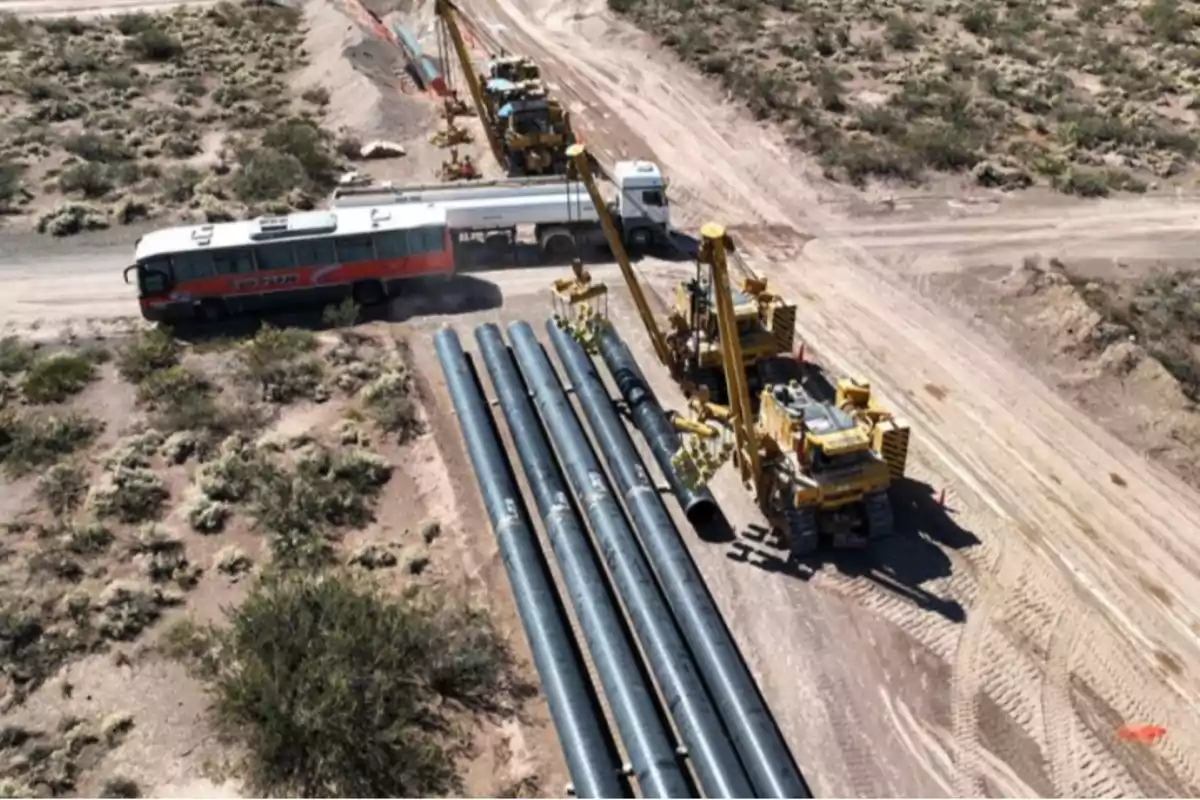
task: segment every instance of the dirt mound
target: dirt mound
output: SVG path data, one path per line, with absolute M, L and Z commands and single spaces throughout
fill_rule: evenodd
M 355 17 L 353 5 L 335 0 L 312 0 L 304 6 L 309 29 L 305 44 L 312 56 L 312 63 L 300 76 L 301 82 L 321 85 L 329 89 L 331 99 L 326 113 L 330 127 L 345 127 L 366 138 L 382 137 L 404 140 L 427 133 L 431 129 L 435 108 L 430 104 L 403 93 L 399 76 L 404 66 L 399 49 L 366 32 Z

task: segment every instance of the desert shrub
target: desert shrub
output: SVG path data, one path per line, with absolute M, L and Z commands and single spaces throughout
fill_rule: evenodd
M 257 483 L 251 487 L 253 507 L 257 526 L 273 534 L 271 545 L 276 562 L 285 566 L 315 565 L 327 563 L 333 553 L 327 536 L 331 528 L 344 526 L 361 527 L 373 519 L 372 503 L 391 474 L 391 466 L 376 454 L 360 450 L 336 451 L 315 447 L 298 458 L 294 469 L 288 469 L 269 463 L 262 463 Z
M 21 387 L 25 398 L 32 403 L 60 403 L 83 390 L 96 377 L 96 370 L 92 361 L 83 355 L 71 353 L 56 353 L 37 360 L 27 368 Z
M 353 298 L 348 297 L 338 304 L 332 304 L 324 308 L 322 315 L 322 322 L 333 328 L 349 328 L 354 326 L 358 321 L 361 311 L 360 307 L 354 302 Z
M 64 149 L 68 152 L 90 162 L 108 163 L 129 160 L 134 155 L 121 139 L 108 134 L 83 133 L 67 137 L 63 142 Z
M 179 41 L 169 34 L 155 27 L 148 27 L 141 30 L 126 41 L 126 49 L 137 58 L 148 61 L 160 62 L 172 60 L 182 54 L 182 47 Z
M 167 329 L 159 327 L 138 332 L 133 341 L 119 349 L 117 359 L 118 370 L 122 377 L 133 383 L 140 383 L 155 371 L 165 369 L 178 364 L 181 348 Z
M 95 555 L 105 552 L 116 538 L 102 523 L 92 521 L 79 527 L 68 529 L 65 539 L 65 546 L 68 551 L 77 555 L 86 556 Z
M 160 196 L 165 200 L 172 203 L 185 203 L 193 198 L 197 186 L 201 181 L 203 177 L 199 171 L 189 166 L 181 166 L 166 170 L 157 184 Z
M 274 576 L 259 584 L 230 616 L 228 628 L 207 633 L 222 654 L 211 677 L 214 717 L 222 730 L 246 749 L 248 782 L 256 793 L 301 796 L 433 796 L 461 792 L 454 764 L 460 745 L 445 700 L 471 709 L 493 709 L 511 686 L 511 655 L 486 614 L 454 606 L 438 607 L 411 598 L 393 599 L 345 575 L 314 577 Z
M 244 378 L 260 387 L 263 399 L 273 402 L 286 403 L 302 397 L 311 397 L 319 385 L 323 372 L 321 364 L 312 354 L 317 348 L 316 338 L 311 332 L 295 328 L 280 329 L 265 324 L 254 338 L 242 345 L 238 352 L 238 364 Z
M 150 412 L 150 420 L 155 429 L 169 434 L 184 431 L 190 431 L 208 438 L 226 436 L 244 422 L 250 424 L 251 413 L 239 414 L 233 409 L 223 408 L 218 402 L 216 389 L 207 378 L 183 366 L 175 365 L 151 373 L 138 386 L 137 396 L 139 404 Z
M 11 375 L 24 371 L 34 361 L 36 349 L 34 345 L 24 341 L 16 336 L 5 336 L 0 339 L 0 374 Z
M 24 164 L 6 160 L 0 160 L 0 214 L 10 208 L 9 204 L 18 197 L 22 188 L 22 177 L 26 169 Z
M 298 116 L 273 124 L 262 136 L 262 146 L 292 156 L 300 163 L 309 179 L 319 186 L 328 185 L 336 176 L 337 163 L 331 153 L 331 136 L 312 121 Z
M 141 792 L 138 784 L 134 780 L 120 776 L 114 776 L 105 780 L 99 791 L 99 798 L 141 798 Z
M 91 444 L 103 428 L 103 424 L 93 418 L 74 412 L 59 413 L 33 412 L 22 414 L 0 412 L 0 463 L 10 475 L 19 476 L 39 468 L 47 467 Z
M 69 513 L 77 508 L 86 494 L 88 485 L 86 472 L 81 466 L 73 464 L 57 464 L 48 468 L 39 478 L 36 490 L 38 498 L 58 517 Z
M 65 194 L 78 193 L 89 199 L 95 199 L 103 197 L 113 190 L 115 184 L 112 173 L 101 164 L 90 162 L 84 162 L 70 165 L 60 173 L 57 179 L 58 189 Z
M 244 148 L 237 153 L 238 168 L 231 181 L 232 190 L 239 199 L 248 203 L 274 200 L 284 195 L 293 188 L 305 186 L 308 182 L 304 167 L 295 156 L 264 148 Z
M 119 466 L 105 476 L 105 480 L 93 489 L 90 501 L 95 514 L 101 518 L 114 518 L 127 524 L 157 519 L 161 514 L 163 506 L 170 495 L 165 484 L 156 473 L 146 468 Z
M 143 11 L 120 15 L 115 18 L 115 26 L 122 35 L 130 36 L 156 29 L 156 23 L 152 16 Z
M 422 431 L 418 407 L 411 397 L 413 390 L 411 376 L 403 367 L 399 369 L 385 373 L 364 387 L 361 394 L 363 406 L 368 416 L 385 431 L 397 434 L 400 441 L 405 442 L 410 440 Z
M 324 106 L 328 105 L 331 99 L 330 91 L 322 86 L 313 86 L 303 91 L 301 96 L 304 101 L 317 106 Z
M 223 528 L 230 514 L 230 507 L 224 502 L 201 495 L 190 504 L 187 511 L 187 519 L 192 529 L 200 533 L 208 534 L 219 533 Z
M 222 442 L 217 457 L 203 466 L 198 475 L 198 485 L 206 496 L 215 500 L 230 502 L 242 502 L 248 500 L 254 487 L 269 465 L 262 453 L 242 436 L 234 435 Z

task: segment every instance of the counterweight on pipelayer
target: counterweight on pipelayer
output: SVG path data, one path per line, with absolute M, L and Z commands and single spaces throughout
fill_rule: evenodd
M 751 797 L 753 791 L 698 672 L 651 571 L 574 413 L 547 357 L 527 322 L 516 322 L 507 327 L 518 363 L 558 452 L 570 484 L 587 515 L 598 544 L 665 701 L 687 747 L 701 786 L 708 797 Z
M 659 715 L 652 687 L 644 680 L 633 644 L 628 638 L 580 519 L 569 501 L 562 478 L 526 389 L 497 325 L 487 323 L 475 329 L 475 337 L 561 571 L 567 589 L 640 788 L 645 797 L 689 797 L 692 791 L 679 765 L 673 741 Z
M 578 653 L 558 599 L 549 570 L 531 528 L 488 409 L 470 365 L 453 330 L 442 330 L 435 335 L 435 346 L 462 433 L 515 597 L 516 604 L 577 796 L 595 798 L 630 797 L 629 788 L 622 779 L 616 750 L 591 688 L 586 669 Z
M 646 553 L 658 575 L 672 609 L 759 797 L 784 798 L 811 798 L 810 790 L 795 764 L 682 539 L 644 467 L 628 433 L 586 351 L 551 321 L 546 324 L 552 340 L 616 483 L 637 526 Z M 614 331 L 605 330 L 600 341 L 608 367 L 615 373 L 624 368 L 627 380 L 638 372 L 635 362 Z

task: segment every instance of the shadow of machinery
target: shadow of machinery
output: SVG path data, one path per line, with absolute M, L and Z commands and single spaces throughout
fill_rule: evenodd
M 410 280 L 384 303 L 360 308 L 357 323 L 382 322 L 400 323 L 416 317 L 465 314 L 494 309 L 501 306 L 504 294 L 495 283 L 470 275 L 460 274 L 446 280 Z M 215 321 L 178 322 L 171 326 L 175 335 L 187 341 L 252 337 L 265 323 L 277 327 L 297 327 L 315 331 L 328 330 L 335 326 L 325 317 L 326 309 L 343 301 L 335 298 L 322 301 L 300 302 L 286 310 L 246 312 Z
M 873 543 L 864 550 L 823 548 L 811 557 L 801 560 L 790 559 L 784 535 L 755 524 L 745 531 L 734 531 L 722 514 L 696 532 L 704 541 L 729 542 L 728 559 L 767 571 L 807 581 L 826 565 L 847 576 L 863 578 L 925 610 L 937 613 L 953 622 L 963 622 L 966 614 L 959 603 L 938 596 L 922 587 L 926 582 L 950 577 L 953 564 L 946 550 L 960 550 L 979 544 L 979 538 L 960 526 L 940 503 L 933 486 L 906 477 L 892 486 L 891 493 L 897 529 L 893 536 Z

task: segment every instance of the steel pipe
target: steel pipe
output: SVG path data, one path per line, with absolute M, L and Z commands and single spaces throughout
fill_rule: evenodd
M 618 729 L 643 795 L 650 797 L 690 797 L 691 790 L 677 759 L 674 741 L 661 720 L 652 687 L 645 681 L 633 643 L 629 640 L 595 554 L 588 543 L 586 530 L 571 503 L 550 447 L 517 368 L 497 326 L 489 323 L 475 329 L 475 338 L 551 544 Z
M 628 408 L 634 423 L 648 443 L 654 457 L 689 521 L 698 527 L 710 522 L 718 512 L 718 506 L 710 491 L 704 487 L 692 489 L 679 479 L 670 460 L 681 446 L 680 436 L 649 387 L 632 354 L 612 326 L 599 326 L 598 345 L 600 353 Z
M 693 662 L 693 658 L 677 629 L 667 605 L 633 533 L 609 487 L 601 467 L 545 353 L 527 322 L 515 322 L 507 328 L 522 373 L 557 451 L 571 487 L 585 511 L 603 557 L 664 698 L 690 756 L 702 789 L 708 797 L 748 797 L 753 790 Z
M 641 536 L 642 545 L 659 578 L 671 608 L 713 696 L 718 709 L 759 797 L 799 798 L 812 796 L 769 712 L 664 503 L 644 467 L 627 430 L 588 354 L 569 336 L 551 322 L 546 326 L 610 471 Z
M 619 758 L 570 629 L 547 564 L 533 532 L 489 410 L 456 333 L 444 328 L 434 336 L 435 346 L 466 447 L 501 554 L 524 629 L 576 795 L 591 798 L 630 797 L 630 790 L 622 775 Z

